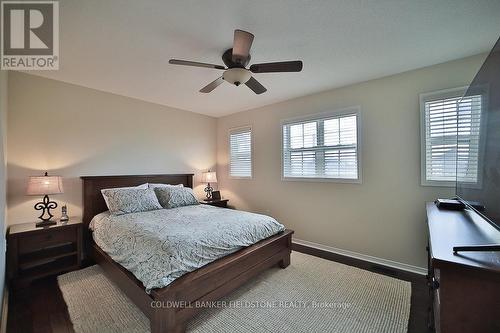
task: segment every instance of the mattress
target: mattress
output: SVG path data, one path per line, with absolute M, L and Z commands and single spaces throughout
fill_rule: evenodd
M 271 217 L 264 215 L 204 205 L 195 205 L 166 209 L 115 216 L 107 212 L 96 215 L 90 224 L 95 243 L 115 261 L 124 267 L 143 283 L 147 293 L 152 289 L 165 287 L 176 279 L 205 265 L 285 230 L 284 226 Z

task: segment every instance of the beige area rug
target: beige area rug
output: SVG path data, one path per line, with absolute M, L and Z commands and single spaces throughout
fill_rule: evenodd
M 217 308 L 206 309 L 190 321 L 187 327 L 188 332 L 380 332 L 406 332 L 410 313 L 411 283 L 334 262 L 299 253 L 293 251 L 291 265 L 286 269 L 272 268 L 262 274 L 223 299 Z M 70 317 L 77 333 L 90 332 L 149 332 L 149 321 L 135 305 L 106 277 L 97 265 L 58 276 L 58 282 L 64 298 L 67 304 Z

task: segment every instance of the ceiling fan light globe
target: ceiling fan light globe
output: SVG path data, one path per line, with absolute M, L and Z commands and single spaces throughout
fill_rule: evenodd
M 251 72 L 246 69 L 242 68 L 233 68 L 226 70 L 223 74 L 223 79 L 228 82 L 234 85 L 238 86 L 242 84 L 245 84 L 251 77 Z

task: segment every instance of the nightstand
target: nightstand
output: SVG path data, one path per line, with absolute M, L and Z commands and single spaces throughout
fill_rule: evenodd
M 30 223 L 12 225 L 9 229 L 7 239 L 8 265 L 8 277 L 12 280 L 14 287 L 24 287 L 30 284 L 33 280 L 47 276 L 54 275 L 73 270 L 78 269 L 80 266 L 82 251 L 82 221 L 78 218 L 71 218 L 67 223 L 56 222 L 58 224 L 40 228 L 35 226 L 36 222 Z
M 218 207 L 227 208 L 227 204 L 229 200 L 227 199 L 217 199 L 215 200 L 204 201 L 206 200 L 200 201 L 201 204 L 204 204 Z

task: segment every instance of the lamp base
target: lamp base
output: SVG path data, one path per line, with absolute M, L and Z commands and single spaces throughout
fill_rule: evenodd
M 38 227 L 49 225 L 57 223 L 51 220 L 54 215 L 49 210 L 57 208 L 57 203 L 53 201 L 50 201 L 48 195 L 45 195 L 42 201 L 35 204 L 34 206 L 35 210 L 42 210 L 42 214 L 38 217 L 43 221 L 36 224 L 37 228 Z
M 212 197 L 213 187 L 210 186 L 210 183 L 207 183 L 207 185 L 204 190 L 205 193 L 206 191 L 206 198 L 203 200 L 207 201 L 212 200 Z
M 36 223 L 36 227 L 44 227 L 57 224 L 57 222 L 49 220 L 45 221 L 43 221 Z

